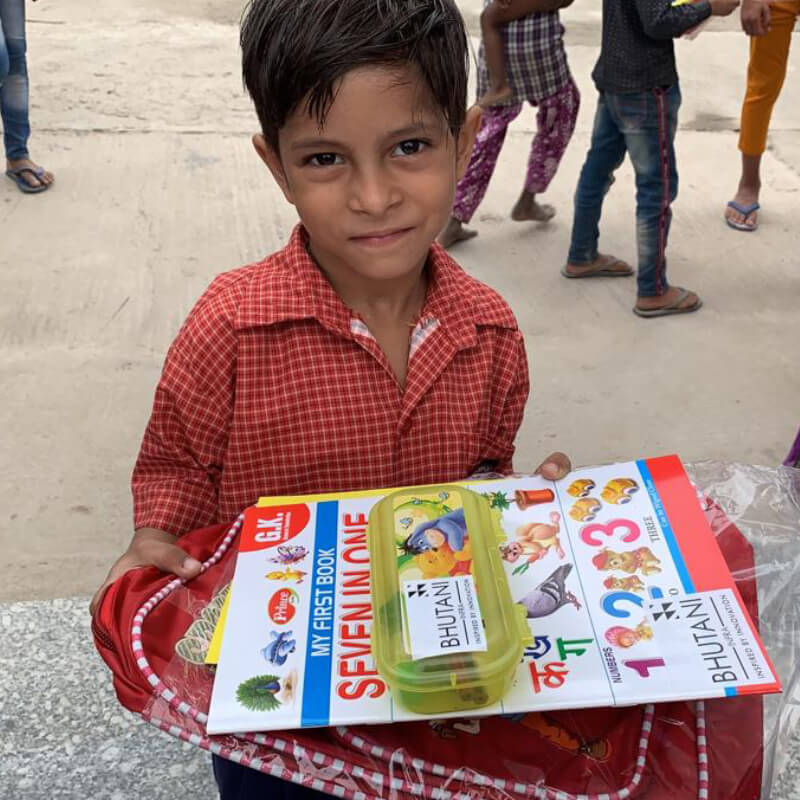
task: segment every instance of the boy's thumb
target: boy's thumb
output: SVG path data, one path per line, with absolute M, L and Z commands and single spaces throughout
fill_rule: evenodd
M 169 544 L 165 544 L 159 555 L 157 567 L 163 571 L 172 573 L 181 578 L 187 579 L 195 577 L 201 570 L 202 565 L 199 561 L 186 553 L 183 549 L 178 546 Z
M 175 573 L 179 577 L 187 579 L 195 577 L 199 574 L 202 568 L 201 562 L 190 556 L 184 554 L 184 557 Z

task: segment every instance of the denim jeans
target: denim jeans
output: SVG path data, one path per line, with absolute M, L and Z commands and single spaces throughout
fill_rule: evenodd
M 25 18 L 24 0 L 0 0 L 0 115 L 2 119 L 6 156 L 10 161 L 28 158 L 27 144 L 30 133 L 28 101 L 28 81 L 26 59 Z
M 643 297 L 661 296 L 669 287 L 666 277 L 666 246 L 672 214 L 670 206 L 678 193 L 678 178 L 673 147 L 681 96 L 678 83 L 668 88 L 625 94 L 600 93 L 590 148 L 580 176 L 575 196 L 575 210 L 569 257 L 570 262 L 578 265 L 590 263 L 598 256 L 599 223 L 604 198 L 614 180 L 613 174 L 623 161 L 627 151 L 635 170 L 638 265 L 638 296 Z

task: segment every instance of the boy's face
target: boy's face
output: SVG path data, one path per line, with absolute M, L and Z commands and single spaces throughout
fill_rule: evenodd
M 270 169 L 290 203 L 294 204 L 309 235 L 314 257 L 336 283 L 351 285 L 401 279 L 420 272 L 431 244 L 448 219 L 457 182 L 468 161 L 481 113 L 472 109 L 457 142 L 453 139 L 441 111 L 433 106 L 427 89 L 413 67 L 362 67 L 345 74 L 322 127 L 302 108 L 293 114 L 279 133 L 279 155 L 259 135 L 253 139 L 257 150 Z

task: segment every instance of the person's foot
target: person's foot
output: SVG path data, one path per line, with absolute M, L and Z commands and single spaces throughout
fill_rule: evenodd
M 568 278 L 609 277 L 626 277 L 634 274 L 632 267 L 625 262 L 613 256 L 604 254 L 598 254 L 597 258 L 588 264 L 578 265 L 568 262 L 562 269 L 562 275 Z
M 757 205 L 759 200 L 760 186 L 748 186 L 740 183 L 738 190 L 732 200 L 725 210 L 725 218 L 735 226 L 748 230 L 755 230 L 758 225 L 758 209 L 753 207 Z M 746 213 L 739 209 L 754 209 Z
M 681 287 L 671 286 L 664 294 L 654 297 L 638 297 L 634 312 L 641 316 L 661 316 L 675 314 L 688 313 L 698 310 L 702 305 L 702 301 L 696 293 Z
M 437 240 L 442 247 L 447 248 L 459 242 L 468 240 L 478 235 L 476 230 L 465 228 L 462 222 L 454 217 L 451 217 L 445 227 L 440 233 Z
M 511 211 L 511 219 L 515 221 L 531 221 L 546 222 L 552 219 L 555 215 L 555 209 L 550 204 L 540 204 L 535 201 L 535 196 L 525 191 Z
M 477 102 L 478 106 L 485 109 L 502 104 L 511 98 L 513 93 L 510 85 L 489 89 Z
M 7 170 L 18 170 L 23 167 L 28 169 L 20 173 L 20 178 L 30 187 L 36 189 L 43 186 L 48 186 L 54 182 L 54 177 L 51 172 L 44 170 L 28 158 L 25 159 L 7 160 Z

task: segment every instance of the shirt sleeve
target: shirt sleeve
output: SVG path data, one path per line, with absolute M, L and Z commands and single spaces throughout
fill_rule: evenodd
M 200 299 L 171 346 L 156 390 L 152 413 L 145 432 L 132 478 L 135 529 L 151 527 L 179 535 L 200 527 L 218 522 L 218 498 L 224 454 L 226 449 L 233 411 L 236 364 L 236 337 L 230 319 L 215 301 Z
M 644 31 L 648 36 L 654 39 L 669 39 L 679 37 L 708 18 L 711 14 L 711 6 L 708 0 L 698 0 L 694 2 L 677 6 L 672 6 L 672 0 L 635 0 Z
M 506 369 L 510 370 L 510 380 L 506 384 L 509 388 L 505 395 L 498 418 L 498 424 L 495 437 L 498 448 L 498 457 L 495 468 L 498 473 L 505 474 L 513 471 L 514 442 L 522 422 L 529 393 L 529 371 L 523 335 L 518 329 L 514 334 L 515 338 L 512 357 L 508 361 Z

